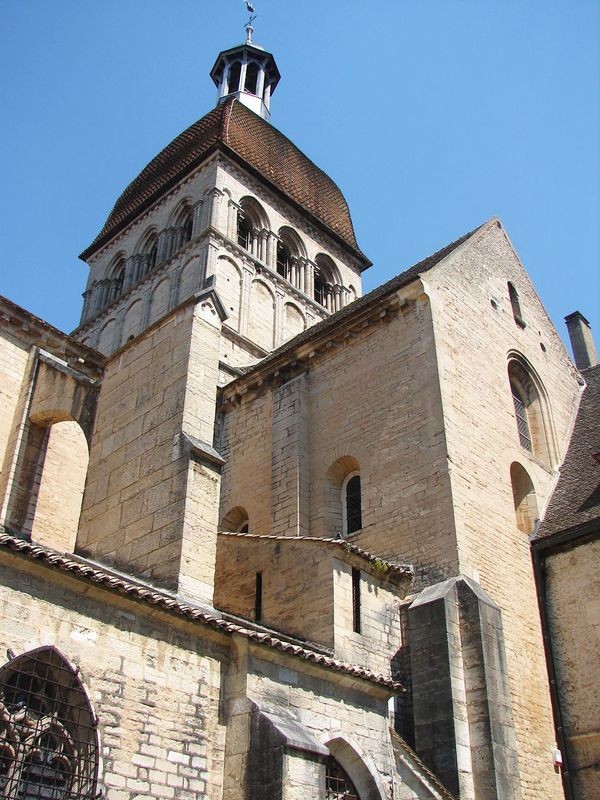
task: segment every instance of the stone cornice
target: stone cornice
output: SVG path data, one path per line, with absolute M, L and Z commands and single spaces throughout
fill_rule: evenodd
M 68 367 L 85 376 L 89 379 L 95 379 L 102 373 L 104 357 L 100 352 L 81 343 L 70 335 L 63 332 L 4 297 L 0 296 L 0 318 L 2 322 L 2 327 L 13 335 L 18 340 L 47 351 L 63 360 Z

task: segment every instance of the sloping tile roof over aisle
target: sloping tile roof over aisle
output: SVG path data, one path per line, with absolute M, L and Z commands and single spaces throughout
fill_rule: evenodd
M 173 187 L 214 152 L 220 149 L 271 185 L 277 192 L 293 202 L 353 251 L 365 268 L 371 264 L 358 247 L 348 206 L 338 186 L 287 138 L 274 127 L 233 98 L 218 106 L 178 136 L 148 164 L 119 197 L 104 226 L 92 244 L 80 254 L 84 261 L 168 190 Z
M 582 396 L 575 424 L 565 459 L 560 469 L 560 476 L 534 541 L 541 540 L 556 534 L 594 523 L 600 529 L 600 365 L 581 371 L 587 385 Z
M 1 532 L 0 527 L 0 550 L 9 550 L 31 561 L 35 561 L 71 574 L 75 577 L 137 600 L 227 634 L 236 634 L 256 643 L 321 666 L 334 671 L 365 680 L 383 687 L 394 693 L 406 692 L 404 685 L 389 677 L 375 673 L 365 668 L 345 662 L 303 646 L 290 643 L 267 631 L 261 632 L 249 629 L 188 603 L 182 602 L 170 593 L 148 585 L 141 584 L 107 571 L 92 562 L 82 563 L 82 559 L 76 561 L 63 554 Z

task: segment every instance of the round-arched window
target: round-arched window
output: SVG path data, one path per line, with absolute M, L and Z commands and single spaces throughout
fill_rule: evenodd
M 343 521 L 344 519 L 344 534 L 350 534 L 362 529 L 362 516 L 361 483 L 360 474 L 354 473 L 347 477 L 342 487 Z

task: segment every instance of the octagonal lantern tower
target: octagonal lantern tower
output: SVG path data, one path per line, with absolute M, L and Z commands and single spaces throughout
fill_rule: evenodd
M 219 92 L 218 103 L 222 103 L 225 99 L 233 96 L 268 122 L 270 115 L 270 99 L 280 79 L 280 74 L 273 56 L 252 41 L 253 29 L 250 23 L 246 26 L 247 36 L 245 43 L 220 53 L 211 71 L 210 75 Z

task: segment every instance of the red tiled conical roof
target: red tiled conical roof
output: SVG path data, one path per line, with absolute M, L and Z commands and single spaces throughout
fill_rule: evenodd
M 235 99 L 230 99 L 210 112 L 178 136 L 148 164 L 120 196 L 98 236 L 80 257 L 85 260 L 169 189 L 174 186 L 217 149 L 221 149 L 271 185 L 278 192 L 292 201 L 357 254 L 366 267 L 370 263 L 358 248 L 348 206 L 338 186 L 286 137 L 264 120 Z

